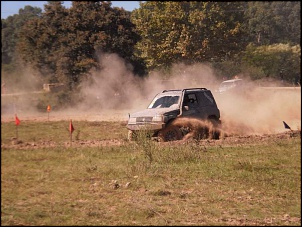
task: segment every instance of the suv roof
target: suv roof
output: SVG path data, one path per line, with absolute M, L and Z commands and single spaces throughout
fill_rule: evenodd
M 209 92 L 211 91 L 205 88 L 186 88 L 184 89 L 172 89 L 164 90 L 156 95 L 181 95 L 183 93 L 191 91 L 197 91 L 195 92 L 204 91 L 209 91 Z
M 235 79 L 232 79 L 223 81 L 222 83 L 234 82 L 238 81 L 242 81 L 242 79 L 237 79 L 239 78 Z
M 177 89 L 163 90 L 162 93 L 166 92 L 175 91 L 182 91 L 197 90 L 209 90 L 205 88 L 186 88 L 184 89 Z

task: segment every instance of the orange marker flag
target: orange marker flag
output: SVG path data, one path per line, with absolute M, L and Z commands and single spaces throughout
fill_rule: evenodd
M 74 128 L 72 122 L 72 120 L 70 120 L 69 130 L 71 134 L 72 134 L 75 129 Z
M 15 114 L 15 122 L 16 126 L 20 125 L 20 121 L 18 117 L 17 118 L 17 114 Z
M 51 106 L 49 104 L 47 107 L 47 112 L 50 112 L 51 108 Z

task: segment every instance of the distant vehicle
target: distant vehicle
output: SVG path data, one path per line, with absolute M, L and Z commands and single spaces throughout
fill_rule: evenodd
M 63 83 L 52 83 L 50 84 L 43 84 L 43 90 L 47 92 L 57 92 L 62 91 L 67 88 L 66 87 Z
M 139 131 L 147 131 L 152 133 L 152 137 L 156 137 L 159 141 L 169 141 L 183 139 L 184 133 L 181 129 L 182 126 L 176 126 L 172 124 L 175 120 L 181 117 L 185 117 L 189 119 L 195 119 L 208 120 L 213 125 L 210 137 L 214 139 L 219 139 L 219 135 L 213 130 L 220 125 L 220 112 L 211 91 L 205 88 L 186 88 L 188 89 L 169 90 L 165 90 L 155 96 L 147 109 L 134 113 L 130 114 L 127 126 L 128 130 L 128 139 L 131 140 L 136 137 Z
M 244 88 L 245 84 L 244 80 L 242 79 L 229 79 L 231 80 L 226 80 L 221 83 L 218 89 L 218 91 L 220 94 L 224 93 L 228 91 L 237 91 L 243 88 Z

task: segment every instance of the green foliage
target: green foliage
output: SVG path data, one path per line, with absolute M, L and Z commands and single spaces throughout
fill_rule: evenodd
M 116 53 L 128 62 L 135 63 L 136 59 L 132 57 L 135 43 L 139 40 L 139 36 L 134 32 L 134 26 L 130 21 L 130 15 L 127 11 L 117 8 L 112 8 L 110 2 L 78 2 L 74 1 L 71 8 L 67 9 L 63 7 L 61 2 L 52 1 L 45 5 L 45 11 L 40 18 L 33 20 L 24 27 L 22 31 L 22 39 L 19 43 L 18 47 L 23 60 L 37 69 L 44 75 L 54 74 L 50 82 L 58 82 L 68 84 L 72 90 L 83 81 L 92 69 L 102 69 L 99 60 L 103 53 Z M 135 67 L 141 67 L 137 61 Z
M 269 45 L 277 43 L 289 43 L 292 45 L 296 45 L 300 43 L 301 33 L 301 19 L 300 15 L 301 9 L 301 3 L 297 1 L 268 1 L 264 2 L 256 1 L 249 1 L 247 5 L 244 16 L 246 34 L 248 41 L 256 45 Z
M 244 62 L 248 65 L 262 69 L 266 77 L 276 78 L 282 80 L 292 83 L 297 83 L 300 77 L 301 67 L 301 49 L 300 45 L 292 46 L 285 44 L 274 44 L 276 45 L 262 46 L 257 47 L 252 45 L 248 45 L 247 49 L 242 56 L 242 62 Z
M 2 28 L 1 31 L 2 56 L 1 63 L 5 65 L 13 65 L 14 68 L 17 64 L 19 59 L 18 57 L 18 53 L 16 51 L 16 45 L 18 44 L 19 40 L 19 33 L 24 25 L 29 21 L 34 18 L 36 18 L 40 16 L 42 11 L 40 8 L 27 5 L 22 9 L 19 10 L 19 14 L 15 14 L 12 16 L 10 16 L 6 19 L 1 19 Z
M 242 10 L 243 4 L 234 2 L 230 3 L 208 2 L 156 2 L 148 1 L 141 4 L 139 9 L 132 12 L 131 18 L 143 40 L 137 44 L 137 51 L 146 62 L 149 69 L 170 67 L 173 63 L 181 61 L 191 63 L 195 62 L 208 61 L 214 59 L 223 59 L 227 56 L 231 56 L 244 48 L 244 44 L 237 45 L 234 40 L 240 39 L 242 34 L 241 27 Z M 235 10 L 232 14 L 226 13 L 230 10 Z
M 215 69 L 222 75 L 233 75 L 239 72 L 249 71 L 252 79 L 259 79 L 267 76 L 290 82 L 298 83 L 300 76 L 300 69 L 301 7 L 300 2 L 293 1 L 251 2 L 198 2 L 150 1 L 140 2 L 140 7 L 130 13 L 120 8 L 111 7 L 111 1 L 73 1 L 72 6 L 68 9 L 63 6 L 61 1 L 49 1 L 44 6 L 44 12 L 39 8 L 27 6 L 19 10 L 19 13 L 2 20 L 2 70 L 6 73 L 14 73 L 28 66 L 38 71 L 37 73 L 44 83 L 64 83 L 70 90 L 77 91 L 79 85 L 89 77 L 92 70 L 102 70 L 103 66 L 99 62 L 100 58 L 109 53 L 115 53 L 127 62 L 134 74 L 141 76 L 147 75 L 152 69 L 159 69 L 169 71 L 173 65 L 181 63 L 189 64 L 209 62 L 219 68 Z M 255 54 L 253 48 L 262 48 L 280 44 L 289 45 L 288 50 L 281 50 L 275 55 L 269 50 L 267 54 L 263 49 L 261 54 Z M 13 74 L 6 74 L 5 81 L 11 81 L 21 79 Z M 69 100 L 62 95 L 61 100 Z M 28 80 L 27 75 L 21 75 Z

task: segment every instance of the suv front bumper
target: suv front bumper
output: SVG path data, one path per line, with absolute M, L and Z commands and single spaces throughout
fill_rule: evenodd
M 126 128 L 127 127 L 130 130 L 134 131 L 141 130 L 146 130 L 155 131 L 160 130 L 164 128 L 165 128 L 165 123 L 161 123 L 157 122 L 156 123 L 140 124 L 127 124 Z

